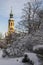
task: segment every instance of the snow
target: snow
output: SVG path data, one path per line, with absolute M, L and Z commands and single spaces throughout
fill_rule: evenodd
M 0 59 L 2 56 L 3 52 L 0 48 Z
M 10 20 L 15 20 L 12 18 L 10 18 Z
M 0 65 L 29 65 L 31 64 L 22 63 L 22 61 L 23 57 L 15 58 L 2 58 L 2 50 L 0 48 Z M 35 65 L 39 65 L 39 60 L 36 54 L 34 53 L 24 53 L 27 54 L 31 61 L 32 60 L 34 64 Z
M 41 48 L 43 48 L 43 45 L 37 45 L 33 47 L 33 50 Z
M 30 59 L 30 61 L 31 59 L 34 64 L 35 65 L 39 65 L 39 60 L 36 54 L 34 53 L 24 53 L 27 54 Z
M 0 65 L 21 65 L 23 64 L 19 63 L 14 59 L 1 59 L 0 61 Z

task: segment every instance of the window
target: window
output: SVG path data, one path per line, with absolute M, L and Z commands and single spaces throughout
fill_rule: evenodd
M 12 22 L 11 25 L 12 27 Z

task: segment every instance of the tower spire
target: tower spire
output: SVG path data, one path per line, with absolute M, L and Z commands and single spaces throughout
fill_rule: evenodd
M 11 7 L 11 14 L 12 12 L 12 5 Z
M 12 7 L 11 7 L 10 18 L 13 18 Z
M 9 34 L 14 32 L 14 22 L 12 10 L 12 8 L 11 6 L 10 16 L 8 24 L 8 32 Z

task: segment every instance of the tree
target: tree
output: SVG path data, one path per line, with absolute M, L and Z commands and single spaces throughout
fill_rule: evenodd
M 39 15 L 36 13 L 39 11 L 42 1 L 37 0 L 39 1 L 36 0 L 33 0 L 33 2 L 28 2 L 28 3 L 24 5 L 23 11 L 23 15 L 22 15 L 20 24 L 23 26 L 24 26 L 25 30 L 27 30 L 29 34 L 31 32 L 32 28 L 31 24 L 33 24 L 33 29 L 36 30 L 36 25 L 34 25 L 38 22 L 37 26 L 38 25 L 39 25 L 40 20 L 39 22 L 40 18 Z
M 3 36 L 1 32 L 0 33 L 0 41 L 3 37 Z
M 42 23 L 43 20 L 43 9 L 39 10 L 37 13 L 39 16 Z
M 22 20 L 22 22 L 21 20 L 23 27 L 24 25 L 24 29 L 25 27 L 27 31 L 28 29 L 28 32 L 30 32 L 29 29 L 30 31 L 29 26 L 31 28 L 30 22 L 31 14 L 31 3 L 29 2 L 27 3 L 28 7 L 27 8 L 26 4 L 23 10 L 23 14 L 24 13 L 22 17 L 21 16 Z

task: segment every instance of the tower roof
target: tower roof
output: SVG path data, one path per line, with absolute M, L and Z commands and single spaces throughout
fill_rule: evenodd
M 11 7 L 10 18 L 13 18 L 12 8 Z

